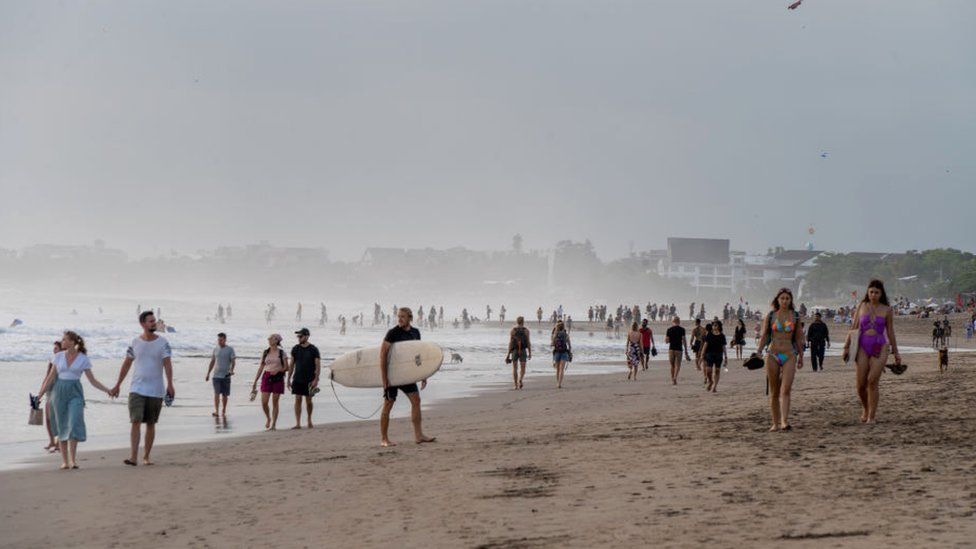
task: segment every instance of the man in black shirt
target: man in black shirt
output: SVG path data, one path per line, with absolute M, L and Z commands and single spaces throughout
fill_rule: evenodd
M 676 385 L 676 380 L 680 367 L 683 353 L 686 360 L 690 361 L 690 357 L 688 353 L 688 344 L 685 329 L 680 326 L 680 318 L 674 315 L 673 322 L 673 326 L 666 330 L 665 341 L 669 346 L 669 356 L 671 380 L 673 385 Z
M 307 428 L 313 428 L 312 417 L 313 406 L 312 397 L 317 390 L 320 373 L 320 353 L 316 346 L 309 343 L 310 332 L 306 327 L 295 332 L 299 342 L 291 349 L 292 366 L 288 371 L 288 385 L 295 396 L 295 403 L 294 407 L 296 419 L 296 425 L 292 429 L 301 429 L 301 421 L 302 400 L 304 396 L 307 413 Z
M 411 340 L 421 340 L 420 331 L 416 328 L 411 326 L 413 315 L 411 309 L 402 306 L 397 313 L 397 319 L 398 325 L 388 331 L 381 346 L 380 357 L 380 365 L 384 400 L 380 419 L 381 437 L 381 445 L 385 447 L 396 445 L 388 438 L 389 416 L 396 399 L 398 391 L 402 391 L 408 398 L 411 404 L 411 417 L 417 444 L 434 442 L 436 438 L 425 436 L 422 431 L 421 404 L 417 383 L 399 386 L 391 386 L 388 377 L 388 360 L 391 346 L 397 342 Z M 422 380 L 420 389 L 426 388 L 426 380 Z
M 820 312 L 814 313 L 814 320 L 810 325 L 807 331 L 807 339 L 809 343 L 811 352 L 811 362 L 813 371 L 823 370 L 823 364 L 825 352 L 825 348 L 829 348 L 830 344 L 828 327 L 822 320 L 822 316 Z

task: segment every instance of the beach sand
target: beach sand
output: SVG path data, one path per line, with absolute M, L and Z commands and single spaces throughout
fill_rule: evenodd
M 833 358 L 822 373 L 811 373 L 808 362 L 794 386 L 793 432 L 768 434 L 769 417 L 762 374 L 731 365 L 716 394 L 705 394 L 693 365 L 684 365 L 678 387 L 668 385 L 666 368 L 658 363 L 635 382 L 627 382 L 623 365 L 619 374 L 569 377 L 560 391 L 549 377 L 528 379 L 524 391 L 490 390 L 479 397 L 454 400 L 425 411 L 425 430 L 439 438 L 433 445 L 414 445 L 408 420 L 394 420 L 390 433 L 401 445 L 382 450 L 376 421 L 324 425 L 312 431 L 285 431 L 200 444 L 161 446 L 154 450 L 155 467 L 123 467 L 124 451 L 81 453 L 81 471 L 56 471 L 57 457 L 47 457 L 40 468 L 0 473 L 0 547 L 123 547 L 151 545 L 173 547 L 404 547 L 469 547 L 502 548 L 619 546 L 964 547 L 976 540 L 976 380 L 976 354 L 955 353 L 949 373 L 939 374 L 934 352 L 905 357 L 910 367 L 903 376 L 883 375 L 877 425 L 860 425 L 852 371 Z M 925 336 L 922 322 L 904 341 Z

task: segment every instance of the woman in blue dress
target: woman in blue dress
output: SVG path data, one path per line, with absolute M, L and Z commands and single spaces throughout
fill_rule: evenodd
M 42 395 L 50 390 L 50 404 L 52 412 L 52 427 L 58 438 L 62 460 L 61 469 L 77 469 L 76 453 L 77 443 L 86 441 L 86 431 L 84 419 L 84 395 L 80 379 L 83 374 L 94 387 L 108 394 L 110 389 L 96 379 L 91 370 L 92 366 L 87 356 L 83 338 L 74 332 L 66 330 L 61 343 L 63 351 L 56 354 L 53 360 L 54 367 L 47 375 L 38 394 Z

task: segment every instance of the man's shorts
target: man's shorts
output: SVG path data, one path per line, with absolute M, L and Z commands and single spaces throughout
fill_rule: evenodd
M 643 350 L 644 356 L 650 358 L 651 356 L 651 347 L 649 346 L 645 346 L 647 347 L 643 347 Z
M 215 378 L 212 379 L 214 391 L 216 395 L 230 396 L 231 382 L 230 377 L 220 378 Z
M 384 389 L 383 398 L 393 403 L 396 399 L 398 390 L 403 392 L 404 394 L 409 395 L 413 393 L 417 393 L 419 390 L 417 383 L 399 386 L 394 386 Z
M 291 389 L 292 394 L 298 396 L 309 396 L 309 386 L 311 382 L 309 379 L 309 381 L 295 380 L 293 378 Z
M 151 397 L 129 392 L 128 405 L 131 423 L 139 423 L 154 424 L 158 422 L 163 402 L 163 398 Z
M 516 350 L 511 350 L 511 358 L 513 362 L 519 361 L 524 362 L 527 360 L 527 350 L 524 349 L 520 351 Z
M 671 349 L 669 352 L 669 361 L 670 361 L 678 365 L 681 365 L 683 355 L 681 350 L 675 350 Z

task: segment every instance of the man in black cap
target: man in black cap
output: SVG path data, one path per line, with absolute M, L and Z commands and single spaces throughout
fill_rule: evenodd
M 292 429 L 301 429 L 301 420 L 302 400 L 304 396 L 307 412 L 307 428 L 313 428 L 312 417 L 313 406 L 312 397 L 317 390 L 321 367 L 319 350 L 313 345 L 309 343 L 310 332 L 306 327 L 294 332 L 298 338 L 298 344 L 291 349 L 292 366 L 288 371 L 288 385 L 295 396 L 295 407 L 296 425 Z
M 822 320 L 822 316 L 820 312 L 814 313 L 814 320 L 810 325 L 807 331 L 807 339 L 809 343 L 811 352 L 811 363 L 813 371 L 823 370 L 823 364 L 825 353 L 825 348 L 829 348 L 830 344 L 829 339 L 829 331 L 827 326 Z

